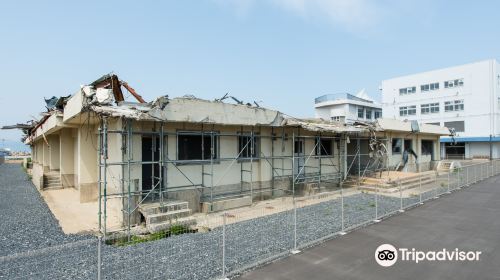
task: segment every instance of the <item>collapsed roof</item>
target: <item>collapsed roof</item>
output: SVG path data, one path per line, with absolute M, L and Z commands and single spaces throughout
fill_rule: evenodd
M 438 135 L 450 135 L 449 129 L 438 126 L 421 124 L 416 131 L 413 123 L 390 119 L 379 119 L 374 122 L 356 123 L 352 125 L 338 122 L 319 119 L 306 119 L 294 118 L 276 110 L 260 107 L 256 102 L 250 103 L 245 103 L 227 94 L 222 98 L 211 101 L 189 96 L 179 97 L 171 99 L 167 96 L 162 96 L 151 102 L 146 102 L 133 88 L 113 74 L 108 74 L 87 85 L 81 87 L 79 91 L 72 95 L 58 98 L 56 97 L 46 100 L 48 112 L 44 113 L 41 121 L 31 121 L 30 123 L 4 127 L 4 129 L 15 128 L 23 129 L 26 134 L 32 137 L 38 137 L 37 129 L 45 123 L 50 123 L 46 126 L 62 125 L 74 120 L 83 113 L 90 112 L 99 117 L 108 117 L 130 119 L 145 121 L 182 122 L 245 126 L 300 127 L 308 131 L 336 133 L 351 133 L 383 131 L 417 132 Z M 121 89 L 122 85 L 138 102 L 126 102 Z M 236 104 L 223 102 L 229 97 L 234 100 Z M 48 130 L 44 127 L 42 134 Z

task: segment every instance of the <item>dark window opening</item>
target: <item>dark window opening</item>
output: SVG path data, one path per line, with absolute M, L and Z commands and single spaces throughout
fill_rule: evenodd
M 412 140 L 408 139 L 405 139 L 404 142 L 404 149 L 407 151 L 411 149 L 413 149 L 412 144 Z
M 204 134 L 202 137 L 201 132 L 199 135 L 194 133 L 185 134 L 179 133 L 177 137 L 178 143 L 178 160 L 211 160 L 212 136 L 209 134 Z M 213 137 L 214 141 L 213 146 L 213 159 L 218 158 L 218 136 L 214 135 Z
M 255 136 L 253 136 L 253 142 L 252 140 L 252 136 L 248 135 L 243 135 L 238 137 L 238 152 L 239 158 L 254 158 L 258 157 L 258 141 L 260 139 Z
M 402 145 L 402 139 L 400 138 L 393 138 L 392 141 L 392 152 L 393 154 L 397 154 L 401 153 Z
M 316 149 L 315 151 L 315 155 L 328 156 L 332 156 L 333 154 L 333 139 L 320 139 L 318 145 L 318 139 L 316 139 L 315 142 Z
M 421 151 L 422 155 L 432 155 L 433 149 L 433 141 L 431 140 L 422 140 L 421 143 Z

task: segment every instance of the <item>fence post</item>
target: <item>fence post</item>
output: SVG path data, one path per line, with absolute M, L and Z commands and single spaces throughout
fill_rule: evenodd
M 422 205 L 423 205 L 422 196 L 423 189 L 422 188 L 422 178 L 420 175 L 419 180 L 419 204 Z
M 378 187 L 376 183 L 375 185 L 375 218 L 374 222 L 380 222 L 379 218 L 378 217 Z
M 403 202 L 402 191 L 401 180 L 398 180 L 398 183 L 400 195 L 400 207 L 399 212 L 404 212 L 403 206 Z
M 300 252 L 297 248 L 297 211 L 295 195 L 293 197 L 293 201 L 294 225 L 294 246 L 292 251 L 291 252 L 292 254 L 296 254 Z
M 451 185 L 450 176 L 450 172 L 451 174 L 452 170 L 455 170 L 455 168 L 452 169 L 451 168 L 449 172 L 448 170 L 448 191 L 447 189 L 446 193 L 451 193 L 450 190 L 450 183 Z
M 341 230 L 340 234 L 343 235 L 347 234 L 346 233 L 345 230 L 344 213 L 344 204 L 343 187 L 343 183 L 341 180 L 340 185 L 341 203 Z
M 102 237 L 99 233 L 98 238 L 98 242 L 97 259 L 97 280 L 101 280 L 101 270 L 102 266 L 101 253 L 101 249 Z
M 469 186 L 469 168 L 467 165 L 466 170 L 466 181 L 465 185 L 468 186 Z
M 225 265 L 226 253 L 226 232 L 227 214 L 225 210 L 223 213 L 223 220 L 222 239 L 222 279 L 228 279 L 226 276 L 226 269 Z

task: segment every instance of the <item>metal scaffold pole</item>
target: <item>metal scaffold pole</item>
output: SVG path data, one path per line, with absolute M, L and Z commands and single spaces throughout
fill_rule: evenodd
M 253 167 L 254 149 L 254 130 L 252 126 L 250 141 L 250 195 L 251 203 L 253 203 Z
M 102 128 L 103 124 L 101 120 L 98 130 L 98 183 L 98 228 L 100 233 L 102 234 L 103 230 L 102 229 L 102 183 L 101 179 L 102 175 Z
M 292 188 L 293 208 L 293 213 L 294 217 L 293 222 L 294 227 L 293 231 L 294 237 L 294 243 L 292 253 L 294 253 L 298 252 L 297 249 L 297 213 L 295 195 L 295 160 L 296 162 L 295 155 L 295 130 L 293 130 L 292 133 Z
M 127 238 L 130 243 L 131 238 L 130 234 L 131 228 L 131 175 L 131 170 L 132 148 L 132 120 L 127 120 L 127 217 L 128 221 L 127 222 Z
M 107 166 L 108 148 L 107 137 L 108 139 L 107 130 L 107 119 L 105 116 L 103 119 L 103 136 L 102 134 L 103 142 L 103 160 L 104 172 L 102 176 L 103 178 L 103 183 L 104 205 L 104 220 L 103 222 L 104 226 L 103 237 L 104 235 L 104 240 L 106 240 L 107 228 Z
M 160 200 L 160 205 L 164 206 L 163 205 L 164 199 L 164 191 L 165 193 L 164 186 L 164 181 L 163 183 L 164 177 L 164 129 L 163 122 L 161 122 L 160 125 L 159 154 L 159 180 Z

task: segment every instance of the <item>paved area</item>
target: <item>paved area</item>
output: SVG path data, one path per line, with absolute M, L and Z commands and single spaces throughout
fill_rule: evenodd
M 45 190 L 40 193 L 53 214 L 58 221 L 64 233 L 69 234 L 75 233 L 96 232 L 98 231 L 98 201 L 92 202 L 80 203 L 79 191 L 72 188 L 68 188 L 64 189 Z M 109 206 L 108 213 L 108 220 L 107 218 L 108 229 L 113 229 L 121 227 L 118 216 L 120 212 L 110 207 Z
M 273 263 L 242 275 L 239 279 L 282 280 L 306 279 L 310 280 L 331 279 L 474 279 L 500 279 L 500 176 L 496 176 L 472 186 L 442 197 L 373 225 L 355 231 L 306 250 L 299 254 Z M 387 242 L 397 247 L 415 248 L 422 251 L 447 249 L 452 250 L 456 248 L 467 251 L 482 251 L 480 261 L 474 262 L 444 261 L 438 262 L 423 261 L 419 263 L 399 261 L 391 267 L 382 267 L 377 264 L 374 258 L 376 247 Z

